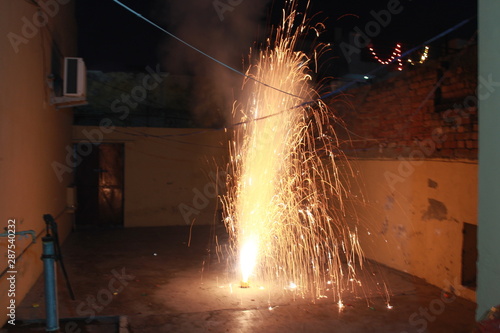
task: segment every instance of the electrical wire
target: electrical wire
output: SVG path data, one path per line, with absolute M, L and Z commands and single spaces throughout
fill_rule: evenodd
M 137 136 L 147 138 L 153 138 L 162 139 L 168 141 L 173 142 L 190 145 L 201 146 L 211 148 L 222 149 L 226 147 L 220 146 L 215 146 L 207 144 L 203 144 L 197 143 L 178 140 L 173 139 L 173 137 L 189 136 L 202 134 L 211 131 L 218 131 L 217 129 L 209 130 L 198 131 L 189 133 L 177 134 L 162 135 L 158 135 L 147 133 L 137 130 L 134 131 L 137 133 L 133 133 L 132 130 L 115 129 L 116 132 L 132 136 Z
M 448 29 L 429 39 L 417 46 L 403 53 L 398 57 L 395 58 L 390 62 L 386 65 L 381 66 L 365 74 L 365 76 L 371 76 L 375 74 L 380 71 L 384 67 L 393 63 L 411 54 L 425 46 L 441 38 L 458 29 L 474 19 L 474 17 L 471 17 L 464 20 Z M 320 97 L 319 99 L 324 99 L 338 94 L 349 88 L 357 82 L 352 82 L 331 92 Z
M 265 86 L 291 96 L 303 99 L 303 98 L 269 85 L 254 78 L 234 68 L 211 56 L 180 38 L 165 29 L 119 1 L 117 0 L 113 0 L 113 1 L 140 18 L 183 44 L 208 58 L 232 71 Z M 302 103 L 287 109 L 282 110 L 270 115 L 236 123 L 221 128 L 213 129 L 211 130 L 226 130 L 246 124 L 255 121 L 263 120 L 297 108 L 303 107 L 334 96 L 338 95 L 352 86 L 357 82 L 351 82 L 331 92 L 321 96 L 316 99 L 305 101 Z M 473 20 L 475 17 L 471 17 L 464 20 L 444 31 L 436 35 L 417 46 L 403 53 L 398 57 L 392 60 L 388 65 L 401 59 L 415 52 L 421 48 L 447 35 L 463 26 Z M 377 73 L 387 65 L 383 65 L 365 74 L 371 76 Z M 183 136 L 190 135 L 194 135 L 199 133 L 199 131 L 191 134 L 182 134 Z M 169 135 L 173 137 L 177 135 Z
M 113 1 L 140 18 L 185 45 L 199 53 L 234 72 L 265 86 L 288 95 L 301 99 L 303 98 L 269 85 L 256 79 L 255 78 L 236 69 L 211 56 L 189 43 L 171 33 L 165 29 L 119 1 L 120 0 L 113 0 Z M 388 65 L 401 59 L 409 55 L 418 50 L 422 47 L 431 43 L 445 36 L 461 27 L 471 21 L 475 17 L 471 17 L 464 20 L 452 27 L 429 39 L 423 43 L 403 53 L 398 57 L 394 58 Z M 303 103 L 290 108 L 290 110 L 314 103 L 318 101 L 338 94 L 356 83 L 352 82 L 334 91 L 319 97 L 318 99 L 306 101 Z M 370 76 L 381 70 L 385 65 L 366 73 L 366 76 Z M 260 120 L 258 118 L 249 121 Z M 280 112 L 276 114 L 282 113 Z
M 168 31 L 159 25 L 148 19 L 139 13 L 117 0 L 113 0 L 113 1 L 140 18 L 183 44 L 217 63 L 236 73 L 267 87 L 288 95 L 301 99 L 305 99 L 301 97 L 291 93 L 285 91 L 260 81 L 255 78 L 236 69 L 213 57 L 187 42 L 173 34 Z

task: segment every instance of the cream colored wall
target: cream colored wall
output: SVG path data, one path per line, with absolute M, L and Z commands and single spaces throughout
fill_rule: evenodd
M 73 133 L 74 143 L 88 140 L 84 133 L 103 133 L 102 142 L 121 142 L 125 144 L 125 178 L 124 203 L 125 227 L 188 225 L 192 223 L 199 224 L 209 224 L 214 222 L 214 215 L 217 209 L 216 189 L 221 190 L 225 179 L 223 175 L 217 176 L 217 168 L 223 166 L 227 152 L 227 143 L 226 134 L 222 131 L 191 129 L 145 128 L 119 128 L 102 130 L 98 127 L 75 126 Z
M 461 286 L 462 235 L 463 223 L 477 224 L 477 163 L 469 161 L 442 161 L 354 160 L 349 163 L 356 177 L 345 179 L 355 198 L 346 202 L 350 221 L 357 224 L 361 244 L 367 258 L 388 266 L 422 278 L 435 285 L 446 290 L 454 289 L 460 295 L 471 300 L 475 300 L 475 292 Z M 188 129 L 117 128 L 108 134 L 104 134 L 102 142 L 123 142 L 125 146 L 125 227 L 149 226 L 185 225 L 194 221 L 198 224 L 208 224 L 213 223 L 217 200 L 213 194 L 216 187 L 207 175 L 216 172 L 216 166 L 222 166 L 226 157 L 227 138 L 224 132 L 210 131 L 192 135 L 185 135 L 199 130 Z M 75 127 L 73 136 L 75 143 L 87 139 L 83 132 L 92 133 L 103 132 L 97 127 Z
M 46 79 L 49 74 L 53 41 L 57 44 L 64 55 L 74 56 L 75 36 L 73 17 L 73 2 L 61 1 L 49 17 L 48 23 L 43 21 L 33 30 L 28 30 L 26 22 L 34 23 L 33 18 L 38 9 L 28 1 L 5 0 L 0 2 L 0 12 L 2 16 L 0 24 L 0 93 L 0 228 L 2 233 L 7 225 L 9 219 L 16 219 L 16 231 L 34 230 L 38 237 L 35 244 L 31 242 L 31 238 L 17 236 L 15 244 L 15 303 L 17 307 L 42 271 L 41 251 L 45 225 L 42 215 L 48 213 L 56 216 L 66 208 L 66 187 L 72 181 L 70 174 L 59 180 L 52 167 L 53 161 L 65 161 L 65 147 L 70 144 L 72 115 L 70 109 L 58 110 L 49 103 Z M 6 308 L 12 298 L 8 296 L 10 287 L 6 279 L 7 275 L 3 274 L 0 278 L 0 327 L 9 319 Z M 58 221 L 60 228 L 60 236 L 64 239 L 71 229 L 72 215 L 63 212 Z M 7 238 L 0 237 L 0 274 L 7 268 Z M 9 39 L 22 42 L 13 44 Z
M 356 197 L 348 203 L 351 221 L 357 221 L 360 242 L 365 253 L 366 257 L 388 266 L 422 278 L 430 283 L 448 291 L 453 288 L 461 296 L 475 301 L 475 291 L 461 286 L 462 234 L 463 222 L 477 225 L 477 164 L 470 161 L 440 161 L 356 160 L 349 162 L 357 177 L 350 179 L 353 193 Z

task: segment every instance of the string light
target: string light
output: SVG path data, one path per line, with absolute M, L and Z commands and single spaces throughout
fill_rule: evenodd
M 417 63 L 422 64 L 427 60 L 429 51 L 429 46 L 425 46 L 423 51 L 418 62 Z M 409 58 L 408 61 L 411 65 L 415 65 L 416 64 L 413 60 Z
M 403 66 L 401 58 L 401 44 L 397 43 L 395 48 L 391 55 L 388 59 L 384 60 L 381 59 L 376 53 L 373 47 L 369 47 L 369 49 L 374 58 L 380 63 L 384 65 L 387 65 L 391 63 L 396 59 L 398 64 L 397 69 L 400 71 L 402 71 Z

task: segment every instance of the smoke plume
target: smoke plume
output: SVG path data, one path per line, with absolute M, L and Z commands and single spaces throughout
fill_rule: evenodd
M 245 71 L 243 63 L 255 41 L 259 41 L 265 36 L 267 15 L 266 10 L 267 0 L 171 0 L 157 4 L 163 8 L 154 14 L 160 22 L 178 37 L 213 57 L 240 71 Z M 166 34 L 160 49 L 160 56 L 165 70 L 174 75 L 188 75 L 192 77 L 192 96 L 191 115 L 195 122 L 194 126 L 205 127 L 221 127 L 228 121 L 234 100 L 241 88 L 243 77 L 184 45 Z

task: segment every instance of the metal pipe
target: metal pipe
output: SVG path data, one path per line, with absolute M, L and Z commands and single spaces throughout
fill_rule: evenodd
M 45 295 L 46 317 L 46 331 L 55 331 L 59 330 L 57 297 L 57 283 L 55 265 L 56 257 L 54 243 L 54 239 L 51 235 L 47 235 L 42 238 L 43 246 L 43 251 L 42 258 L 44 266 Z
M 36 234 L 34 230 L 25 230 L 27 231 L 23 231 L 15 232 L 15 235 L 25 235 L 30 234 L 32 238 L 32 243 L 35 243 L 36 241 Z M 8 231 L 4 232 L 5 233 L 0 234 L 0 237 L 8 237 L 9 233 Z M 5 229 L 7 229 L 6 227 Z
M 32 244 L 36 243 L 36 239 L 43 233 L 39 233 L 37 236 L 34 230 L 28 230 L 26 231 L 16 232 L 15 234 L 25 235 L 26 234 L 31 234 L 32 236 L 32 242 L 27 246 L 17 255 L 16 262 L 20 262 L 20 260 L 25 252 Z M 0 274 L 0 278 L 1 278 L 9 271 L 9 267 L 7 266 Z M 0 237 L 8 237 L 9 234 L 7 230 L 5 233 L 0 234 Z

